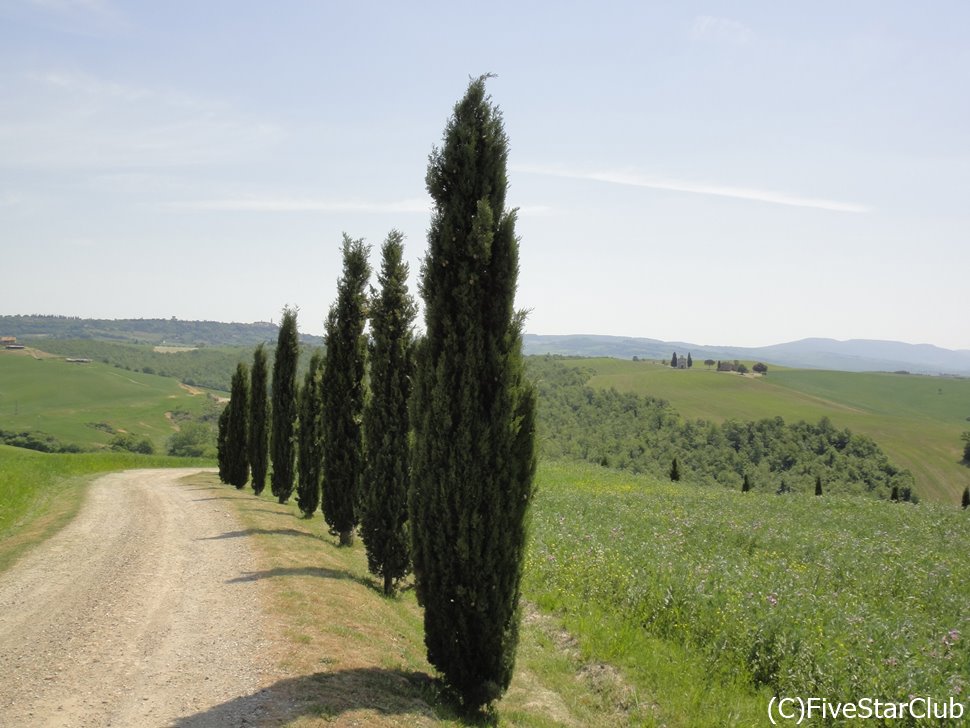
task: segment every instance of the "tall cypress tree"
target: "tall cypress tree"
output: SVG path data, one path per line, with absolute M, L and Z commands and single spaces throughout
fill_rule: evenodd
M 297 415 L 296 388 L 296 374 L 299 352 L 296 309 L 285 307 L 278 338 L 272 381 L 272 411 L 271 448 L 273 468 L 271 479 L 271 491 L 280 503 L 286 503 L 292 493 L 294 478 L 294 426 Z
M 218 420 L 217 450 L 218 468 L 219 477 L 221 482 L 228 484 L 229 464 L 228 427 L 229 419 L 231 411 L 231 401 L 223 407 Z
M 249 377 L 247 366 L 239 362 L 231 381 L 231 394 L 229 414 L 226 429 L 227 473 L 227 482 L 239 489 L 244 488 L 249 476 L 248 417 L 249 410 L 248 403 Z
M 382 249 L 382 266 L 379 276 L 380 292 L 372 304 L 369 378 L 371 394 L 364 413 L 364 427 L 366 462 L 362 490 L 361 534 L 366 547 L 369 570 L 377 576 L 383 577 L 385 595 L 393 593 L 395 583 L 406 575 L 410 568 L 410 547 L 407 526 L 407 496 L 410 479 L 409 426 L 408 408 L 413 372 L 413 329 L 416 307 L 407 289 L 408 266 L 403 261 L 403 235 L 395 230 L 390 233 Z
M 366 340 L 363 334 L 367 316 L 366 286 L 370 275 L 370 267 L 367 260 L 369 249 L 361 239 L 355 240 L 344 234 L 343 243 L 343 275 L 338 281 L 337 299 L 330 309 L 325 330 L 326 352 L 323 380 L 323 494 L 322 503 L 325 520 L 332 529 L 340 534 L 340 545 L 351 545 L 359 517 L 360 484 L 364 467 L 361 425 L 364 401 L 364 385 Z
M 508 142 L 499 110 L 485 94 L 485 76 L 472 81 L 446 125 L 442 148 L 432 151 L 425 182 L 434 204 L 420 286 L 425 305 L 426 336 L 418 345 L 413 415 L 415 439 L 409 507 L 413 564 L 419 600 L 424 607 L 425 639 L 429 659 L 469 709 L 485 706 L 506 691 L 512 676 L 519 633 L 519 601 L 528 508 L 532 500 L 535 468 L 535 390 L 524 377 L 521 349 L 523 315 L 513 309 L 518 270 L 518 241 L 515 234 L 515 212 L 506 210 Z
M 298 505 L 305 518 L 312 518 L 320 503 L 320 497 L 323 453 L 321 411 L 323 354 L 319 351 L 314 351 L 299 396 L 298 470 L 297 497 Z
M 268 463 L 268 435 L 267 360 L 262 342 L 255 348 L 250 378 L 249 439 L 249 457 L 253 490 L 257 496 L 264 490 Z

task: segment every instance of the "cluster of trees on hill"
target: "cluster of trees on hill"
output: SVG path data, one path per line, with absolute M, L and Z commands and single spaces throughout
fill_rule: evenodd
M 391 232 L 382 249 L 380 291 L 366 295 L 370 272 L 364 241 L 343 237 L 343 273 L 326 324 L 325 355 L 313 355 L 301 387 L 297 387 L 296 311 L 285 309 L 269 390 L 240 362 L 233 377 L 231 399 L 219 421 L 219 462 L 221 479 L 242 489 L 251 466 L 268 451 L 272 492 L 282 504 L 288 500 L 296 482 L 298 506 L 307 518 L 319 507 L 340 545 L 350 545 L 359 526 L 371 571 L 383 579 L 386 592 L 412 571 L 419 602 L 424 608 L 427 655 L 468 710 L 477 710 L 501 696 L 511 681 L 518 639 L 520 586 L 525 545 L 525 516 L 532 498 L 535 467 L 535 390 L 525 377 L 521 349 L 523 315 L 513 309 L 519 258 L 514 211 L 505 210 L 508 144 L 500 113 L 485 94 L 485 76 L 473 81 L 446 127 L 443 147 L 433 151 L 425 182 L 435 204 L 421 279 L 427 333 L 415 343 L 412 331 L 416 308 L 406 288 L 407 271 L 400 232 Z M 257 431 L 265 410 L 271 411 L 268 441 Z M 369 340 L 363 333 L 368 317 L 372 325 Z M 253 469 L 253 490 L 262 488 Z
M 175 319 L 90 319 L 63 316 L 20 315 L 16 316 L 0 316 L 0 334 L 21 337 L 43 337 L 47 339 L 80 339 L 135 343 L 163 343 L 193 346 L 250 346 L 275 340 L 278 334 L 279 326 L 271 322 L 243 323 L 229 323 L 210 321 L 187 321 Z M 320 345 L 320 337 L 303 335 L 302 340 L 309 345 Z
M 539 427 L 541 450 L 546 456 L 578 458 L 610 467 L 670 477 L 675 459 L 678 479 L 741 489 L 747 479 L 749 489 L 776 492 L 814 492 L 820 480 L 826 484 L 825 492 L 867 493 L 888 499 L 895 489 L 900 500 L 915 499 L 913 475 L 892 465 L 872 439 L 834 426 L 826 417 L 817 423 L 787 423 L 779 417 L 752 422 L 730 420 L 722 424 L 681 418 L 665 400 L 609 390 L 595 389 L 585 385 L 592 373 L 581 368 L 568 366 L 552 357 L 533 357 L 528 360 L 530 376 L 536 381 L 540 394 Z

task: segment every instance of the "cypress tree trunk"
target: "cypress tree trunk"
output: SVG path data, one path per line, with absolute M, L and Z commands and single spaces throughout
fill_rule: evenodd
M 351 545 L 359 514 L 360 483 L 363 475 L 363 448 L 361 426 L 364 398 L 363 380 L 365 372 L 366 340 L 363 333 L 367 315 L 366 285 L 371 272 L 367 259 L 369 250 L 361 240 L 353 240 L 344 233 L 343 246 L 343 275 L 338 281 L 338 298 L 329 311 L 325 332 L 326 352 L 323 380 L 323 492 L 322 503 L 325 520 L 332 529 L 340 534 L 340 546 Z
M 243 488 L 248 480 L 249 472 L 247 427 L 249 414 L 248 401 L 248 372 L 245 364 L 239 363 L 232 378 L 230 406 L 226 432 L 227 450 L 227 481 L 238 489 Z
M 296 371 L 299 353 L 296 313 L 295 309 L 285 308 L 279 333 L 273 372 L 272 391 L 272 412 L 271 447 L 273 467 L 271 481 L 271 491 L 281 504 L 287 502 L 292 493 L 294 478 L 294 426 L 297 415 L 296 390 Z
M 255 494 L 259 495 L 264 490 L 268 463 L 268 431 L 267 362 L 263 344 L 259 344 L 255 350 L 251 372 L 250 387 L 249 450 L 249 455 L 252 477 L 252 486 Z
M 298 471 L 297 499 L 298 505 L 305 518 L 312 518 L 320 503 L 321 477 L 322 464 L 321 379 L 323 364 L 323 355 L 317 351 L 313 353 L 299 398 Z
M 382 266 L 379 279 L 382 290 L 372 306 L 369 380 L 371 394 L 364 413 L 364 426 L 366 461 L 362 490 L 361 534 L 366 547 L 369 570 L 376 576 L 384 576 L 384 594 L 392 594 L 396 583 L 410 571 L 410 547 L 407 526 L 407 496 L 410 479 L 409 404 L 413 371 L 413 324 L 417 309 L 407 290 L 408 267 L 403 261 L 403 234 L 392 230 L 382 249 Z
M 508 144 L 500 113 L 485 94 L 485 76 L 473 81 L 446 126 L 443 147 L 432 152 L 425 182 L 435 204 L 428 236 L 430 246 L 422 268 L 421 293 L 425 302 L 426 337 L 418 344 L 414 405 L 415 440 L 410 503 L 413 563 L 419 600 L 424 607 L 425 637 L 429 661 L 439 669 L 467 708 L 481 708 L 502 695 L 512 678 L 519 630 L 519 602 L 527 511 L 532 498 L 535 467 L 535 392 L 524 378 L 521 351 L 522 314 L 513 309 L 519 259 L 514 211 L 505 211 Z

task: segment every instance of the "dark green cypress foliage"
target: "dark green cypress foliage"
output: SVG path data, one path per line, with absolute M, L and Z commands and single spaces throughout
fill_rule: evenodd
M 268 411 L 267 388 L 267 361 L 263 344 L 259 344 L 255 349 L 250 380 L 249 437 L 249 457 L 253 490 L 257 496 L 264 490 L 268 463 Z
M 283 310 L 283 317 L 278 337 L 272 381 L 272 424 L 270 445 L 272 456 L 271 492 L 281 504 L 286 503 L 292 493 L 294 482 L 294 427 L 297 415 L 296 388 L 296 373 L 299 351 L 296 310 L 288 307 Z
M 426 334 L 417 347 L 413 419 L 415 431 L 409 511 L 417 595 L 423 607 L 428 658 L 469 709 L 484 707 L 507 690 L 513 672 L 519 632 L 519 601 L 528 509 L 532 498 L 535 467 L 535 391 L 524 376 L 520 342 L 524 315 L 513 308 L 518 272 L 518 241 L 515 234 L 515 212 L 506 210 L 508 142 L 499 111 L 485 95 L 485 76 L 472 81 L 445 128 L 443 147 L 432 152 L 425 182 L 434 202 L 420 288 L 425 304 Z
M 749 475 L 746 472 L 743 477 L 742 492 L 749 492 L 751 489 L 751 484 Z
M 671 367 L 675 368 L 677 367 L 678 359 L 676 352 L 674 352 L 671 359 L 670 364 Z
M 677 458 L 673 458 L 669 476 L 671 481 L 675 482 L 680 481 L 681 477 L 680 469 Z
M 323 354 L 319 351 L 314 351 L 299 396 L 298 469 L 297 499 L 298 505 L 305 518 L 312 518 L 320 503 L 321 491 L 322 461 L 323 456 L 321 411 Z
M 249 408 L 248 403 L 249 376 L 246 365 L 240 362 L 232 378 L 230 406 L 226 432 L 227 470 L 227 482 L 239 489 L 243 488 L 248 480 L 249 474 L 248 421 Z
M 816 476 L 815 493 L 816 496 L 822 496 L 823 494 L 821 476 Z
M 413 329 L 416 307 L 407 290 L 408 265 L 403 262 L 403 235 L 397 231 L 391 231 L 382 249 L 382 267 L 379 275 L 380 293 L 372 303 L 369 380 L 371 395 L 364 412 L 364 427 L 366 462 L 362 490 L 361 535 L 365 543 L 370 571 L 384 580 L 384 593 L 393 594 L 394 584 L 410 571 L 410 538 L 407 527 L 407 496 L 410 479 L 409 424 L 408 410 L 413 372 Z
M 217 453 L 219 476 L 221 482 L 228 484 L 229 461 L 228 442 L 228 428 L 231 406 L 231 402 L 225 405 L 219 417 L 218 424 L 217 447 Z
M 899 490 L 898 486 L 893 486 L 891 490 L 890 500 L 893 502 L 899 502 Z
M 364 466 L 361 424 L 363 411 L 366 340 L 363 334 L 367 316 L 366 286 L 370 275 L 370 267 L 367 260 L 369 249 L 360 239 L 354 240 L 344 233 L 343 248 L 343 275 L 338 281 L 337 299 L 330 309 L 325 330 L 326 352 L 323 380 L 323 510 L 325 521 L 340 537 L 340 545 L 351 545 L 359 516 L 360 485 Z
M 962 500 L 961 504 L 963 509 L 967 509 L 970 505 L 970 486 L 965 488 L 962 496 Z
M 692 358 L 690 352 L 689 352 L 687 356 L 687 369 L 692 368 L 693 362 L 692 363 Z

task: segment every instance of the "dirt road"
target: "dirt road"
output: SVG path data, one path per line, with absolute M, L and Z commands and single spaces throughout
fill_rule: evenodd
M 106 476 L 92 485 L 85 504 L 75 521 L 0 576 L 0 726 L 232 726 L 260 724 L 260 687 L 268 681 L 269 664 L 260 582 L 239 577 L 256 569 L 253 555 L 228 504 L 210 489 L 179 485 L 177 480 L 191 471 L 130 471 Z

